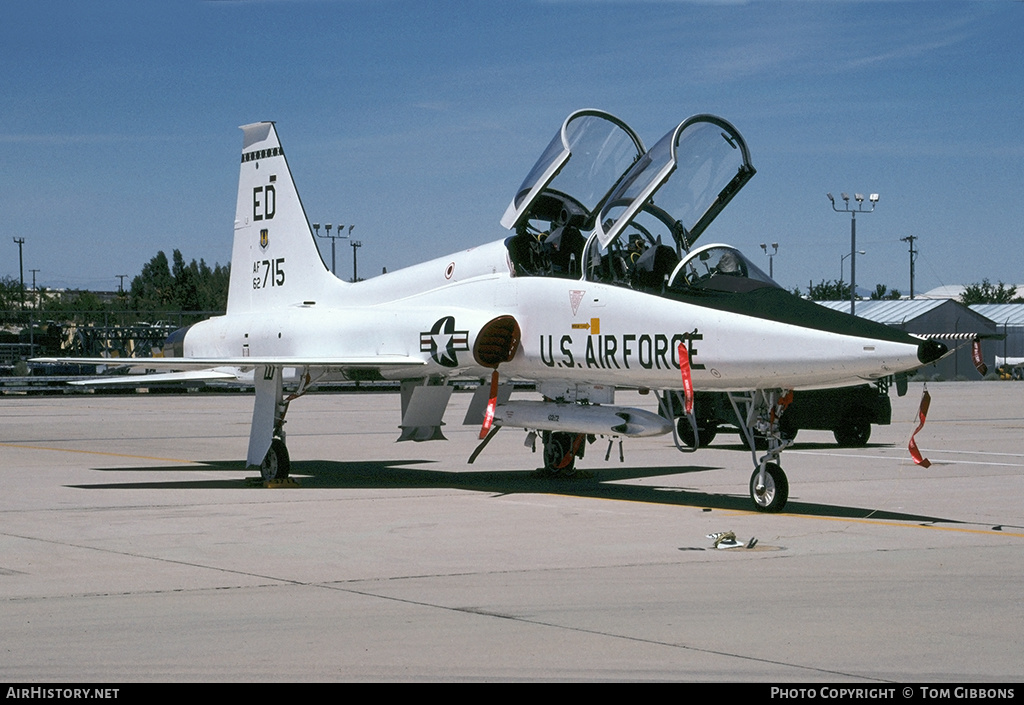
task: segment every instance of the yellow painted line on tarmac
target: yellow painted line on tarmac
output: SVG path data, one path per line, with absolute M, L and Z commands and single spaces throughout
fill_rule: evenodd
M 940 526 L 910 522 L 904 523 L 878 520 L 864 519 L 853 519 L 837 517 L 814 517 L 830 521 L 852 521 L 860 523 L 881 525 L 886 526 L 902 526 L 912 528 L 919 528 L 943 531 L 977 534 L 1011 536 L 1013 537 L 1024 538 L 1024 533 L 1009 532 L 991 529 L 975 529 L 964 527 L 944 526 Z
M 4 443 L 0 443 L 0 447 L 4 447 L 24 449 L 86 454 L 135 459 L 152 460 L 168 462 L 181 463 L 196 464 L 196 461 L 183 459 L 168 458 L 97 451 L 38 446 Z
M 774 516 L 849 523 L 856 523 L 883 526 L 926 529 L 962 533 L 1006 536 L 1024 538 L 1024 533 L 1011 532 L 992 529 L 978 529 L 962 527 L 930 525 L 912 521 L 902 522 L 864 518 L 836 517 L 797 514 L 781 512 Z M 764 515 L 755 511 L 740 511 L 731 512 L 733 516 Z

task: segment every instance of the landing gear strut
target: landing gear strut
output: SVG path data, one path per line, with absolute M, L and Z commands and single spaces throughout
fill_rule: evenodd
M 283 480 L 290 476 L 290 459 L 285 440 L 284 423 L 289 403 L 305 393 L 312 381 L 310 376 L 304 369 L 300 375 L 296 391 L 285 397 L 281 368 L 270 366 L 259 367 L 254 379 L 256 394 L 246 463 L 248 467 L 259 467 L 261 476 L 264 482 Z

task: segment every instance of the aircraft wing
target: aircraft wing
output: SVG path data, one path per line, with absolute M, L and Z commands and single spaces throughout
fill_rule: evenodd
M 309 357 L 287 356 L 211 358 L 176 358 L 172 357 L 148 358 L 63 357 L 57 358 L 34 358 L 29 362 L 98 365 L 114 367 L 178 370 L 210 370 L 214 368 L 227 367 L 250 369 L 263 366 L 276 367 L 371 368 L 421 367 L 426 365 L 426 361 L 415 357 L 396 355 L 383 355 L 362 357 Z
M 150 374 L 134 374 L 78 380 L 68 383 L 77 386 L 125 386 L 156 383 L 180 383 L 214 381 L 251 381 L 251 371 L 258 367 L 351 370 L 373 370 L 420 367 L 427 364 L 424 360 L 407 356 L 388 355 L 368 357 L 293 357 L 289 356 L 218 358 L 106 358 L 102 357 L 60 358 L 35 358 L 30 362 L 93 365 L 103 365 L 116 368 L 169 370 L 165 372 Z
M 74 386 L 92 387 L 107 386 L 111 387 L 120 386 L 131 386 L 143 383 L 147 384 L 160 383 L 175 383 L 217 381 L 239 381 L 238 373 L 208 369 L 203 370 L 192 370 L 171 372 L 159 374 L 136 374 L 107 376 L 88 379 L 69 381 L 68 384 Z

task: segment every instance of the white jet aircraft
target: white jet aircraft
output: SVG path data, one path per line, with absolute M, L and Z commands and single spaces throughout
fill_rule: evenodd
M 699 438 L 692 410 L 692 390 L 727 391 L 751 450 L 755 434 L 769 438 L 769 451 L 760 459 L 754 450 L 749 492 L 757 511 L 778 512 L 788 500 L 788 480 L 777 462 L 786 443 L 777 430 L 790 390 L 835 387 L 901 374 L 937 360 L 947 352 L 946 346 L 815 305 L 783 290 L 735 248 L 717 243 L 694 248 L 695 241 L 754 173 L 745 141 L 733 126 L 716 116 L 698 115 L 683 121 L 649 150 L 626 124 L 605 112 L 584 109 L 569 116 L 522 185 L 500 222 L 514 233 L 506 239 L 353 284 L 333 277 L 319 254 L 273 122 L 245 125 L 226 314 L 177 331 L 168 339 L 164 356 L 125 363 L 180 372 L 151 375 L 146 380 L 238 379 L 253 382 L 256 391 L 247 458 L 269 480 L 287 477 L 290 464 L 283 421 L 290 402 L 319 382 L 338 380 L 401 380 L 401 440 L 441 440 L 442 419 L 456 378 L 482 380 L 465 422 L 482 424 L 481 442 L 470 463 L 501 426 L 526 428 L 528 445 L 542 439 L 545 472 L 568 474 L 596 436 L 615 438 L 672 434 L 679 451 L 695 450 L 680 442 L 679 427 Z M 615 405 L 616 389 L 655 391 L 660 412 Z M 511 382 L 533 382 L 541 400 L 510 400 Z M 72 358 L 61 361 L 110 365 L 110 359 Z

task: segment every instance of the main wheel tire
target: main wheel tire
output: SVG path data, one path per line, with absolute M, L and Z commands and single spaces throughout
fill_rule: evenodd
M 279 438 L 274 438 L 270 447 L 261 465 L 261 474 L 264 481 L 281 480 L 285 479 L 289 476 L 290 468 L 290 458 L 284 441 Z
M 774 463 L 768 463 L 765 467 L 765 487 L 762 493 L 757 493 L 757 485 L 760 473 L 759 469 L 755 469 L 750 480 L 750 495 L 757 512 L 775 513 L 783 511 L 788 499 L 788 480 L 781 467 Z
M 548 474 L 557 475 L 570 475 L 574 473 L 577 454 L 574 444 L 576 440 L 577 434 L 562 432 L 552 432 L 544 440 L 544 456 L 545 470 Z
M 713 441 L 717 434 L 718 427 L 716 421 L 708 420 L 703 421 L 698 419 L 697 424 L 698 437 L 702 448 L 707 446 Z M 688 417 L 684 415 L 677 418 L 677 430 L 680 441 L 686 446 L 691 448 L 695 447 L 695 441 L 693 429 L 689 422 Z
M 862 417 L 856 417 L 845 420 L 843 425 L 834 429 L 833 434 L 838 445 L 844 447 L 863 447 L 867 444 L 871 434 L 871 426 L 870 422 Z

